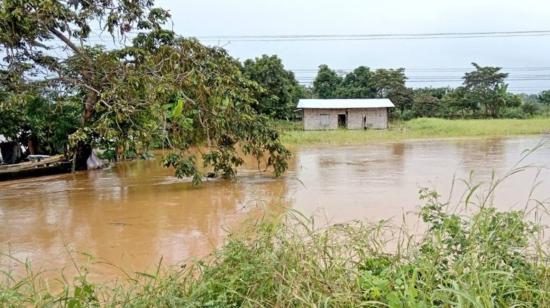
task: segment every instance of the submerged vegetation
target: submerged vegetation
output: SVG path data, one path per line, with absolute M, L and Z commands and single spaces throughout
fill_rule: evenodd
M 495 137 L 550 133 L 550 118 L 514 119 L 507 119 L 451 120 L 432 118 L 419 118 L 408 121 L 396 121 L 390 124 L 390 130 L 369 130 L 363 131 L 345 130 L 319 131 L 303 131 L 301 123 L 297 122 L 277 122 L 276 126 L 281 133 L 281 139 L 285 145 L 358 144 L 379 141 L 390 141 L 410 139 L 437 138 Z
M 28 275 L 21 279 L 4 270 L 0 284 L 0 305 L 10 307 L 26 305 L 83 307 L 88 306 L 180 306 L 193 307 L 324 306 L 417 307 L 446 306 L 477 307 L 500 306 L 531 306 L 546 307 L 550 305 L 550 247 L 544 234 L 548 217 L 547 204 L 529 199 L 524 208 L 513 211 L 499 211 L 491 202 L 496 187 L 509 176 L 524 171 L 528 167 L 518 167 L 498 179 L 494 179 L 486 185 L 469 180 L 464 182 L 467 188 L 458 202 L 445 201 L 434 190 L 420 189 L 420 198 L 424 204 L 419 213 L 423 234 L 412 234 L 408 225 L 396 226 L 387 221 L 374 224 L 354 222 L 323 227 L 316 226 L 313 220 L 292 211 L 277 217 L 254 222 L 230 236 L 222 247 L 203 260 L 189 264 L 178 270 L 158 271 L 149 274 L 139 273 L 126 282 L 115 285 L 91 283 L 84 271 L 71 282 L 61 280 L 63 287 L 56 292 L 49 289 L 50 284 L 39 275 L 35 275 L 26 263 Z

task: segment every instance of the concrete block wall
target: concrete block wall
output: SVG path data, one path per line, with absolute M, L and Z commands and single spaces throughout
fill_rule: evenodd
M 388 126 L 388 117 L 387 108 L 370 108 L 366 109 L 304 109 L 303 120 L 305 130 L 329 130 L 338 128 L 338 114 L 347 114 L 347 129 L 363 129 L 365 125 L 363 120 L 366 116 L 366 124 L 367 128 L 378 129 L 386 129 Z
M 388 117 L 387 108 L 371 108 L 367 109 L 349 109 L 348 114 L 348 129 L 364 129 L 365 123 L 367 128 L 378 129 L 386 129 L 388 126 Z M 362 122 L 366 116 L 366 123 Z

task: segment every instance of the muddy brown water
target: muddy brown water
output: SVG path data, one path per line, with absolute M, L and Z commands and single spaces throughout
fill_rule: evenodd
M 316 217 L 324 223 L 338 223 L 358 219 L 373 221 L 400 217 L 403 213 L 419 211 L 418 189 L 422 187 L 435 188 L 444 195 L 449 194 L 453 178 L 467 178 L 473 169 L 476 181 L 489 182 L 493 173 L 498 176 L 513 168 L 524 150 L 535 147 L 546 136 L 500 139 L 435 140 L 380 143 L 360 146 L 310 147 L 295 149 L 288 174 L 279 179 L 256 171 L 250 161 L 235 181 L 210 181 L 199 187 L 193 187 L 185 181 L 174 179 L 172 170 L 162 168 L 156 160 L 125 162 L 106 170 L 37 178 L 0 183 L 0 252 L 21 260 L 30 259 L 34 267 L 55 271 L 71 268 L 71 255 L 80 262 L 87 253 L 97 260 L 118 265 L 128 272 L 152 270 L 162 256 L 163 264 L 173 265 L 206 255 L 222 243 L 228 231 L 239 227 L 243 221 L 261 216 L 266 208 L 282 212 L 288 207 Z M 537 170 L 532 168 L 513 176 L 498 188 L 495 203 L 502 209 L 522 208 L 529 196 Z M 522 164 L 550 167 L 550 149 L 547 145 L 530 155 Z M 541 200 L 550 198 L 550 171 L 541 168 L 539 176 L 541 181 L 532 197 Z M 120 275 L 120 271 L 108 266 L 101 268 L 96 264 L 95 274 L 102 278 Z M 4 271 L 16 268 L 14 262 L 2 258 L 0 266 Z M 458 196 L 465 186 L 457 183 L 453 194 Z

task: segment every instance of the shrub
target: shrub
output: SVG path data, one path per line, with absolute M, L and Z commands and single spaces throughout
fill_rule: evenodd
M 414 119 L 415 117 L 415 113 L 413 111 L 409 110 L 404 110 L 400 115 L 400 119 L 404 121 L 408 121 Z
M 526 117 L 526 115 L 521 108 L 507 108 L 501 113 L 501 117 L 503 118 L 518 119 L 525 119 Z
M 524 102 L 521 106 L 522 111 L 526 114 L 530 115 L 531 116 L 537 113 L 539 110 L 540 109 L 539 105 L 533 102 Z

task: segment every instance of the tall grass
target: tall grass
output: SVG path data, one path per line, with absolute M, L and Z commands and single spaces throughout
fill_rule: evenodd
M 288 124 L 278 123 L 284 144 L 291 145 L 324 144 L 360 144 L 374 141 L 397 140 L 427 138 L 468 137 L 497 137 L 517 135 L 526 135 L 546 133 L 550 133 L 550 118 L 516 119 L 493 119 L 471 120 L 451 120 L 431 118 L 420 118 L 405 122 L 395 122 L 391 124 L 389 130 L 353 130 L 346 130 L 342 129 L 329 131 L 309 131 L 297 130 L 296 123 Z
M 387 222 L 370 224 L 359 221 L 319 228 L 312 219 L 290 210 L 286 214 L 253 222 L 228 238 L 226 244 L 206 259 L 192 263 L 179 270 L 157 271 L 149 274 L 138 273 L 124 283 L 113 285 L 91 284 L 84 269 L 74 280 L 61 279 L 62 288 L 56 292 L 25 262 L 27 275 L 20 279 L 6 271 L 0 285 L 0 306 L 13 307 L 26 306 L 132 306 L 141 307 L 174 306 L 197 307 L 292 307 L 296 306 L 335 307 L 363 306 L 382 307 L 421 307 L 442 306 L 485 307 L 489 306 L 550 307 L 550 248 L 544 234 L 548 217 L 547 203 L 535 201 L 529 196 L 524 208 L 516 211 L 498 211 L 492 202 L 496 188 L 509 177 L 528 168 L 519 164 L 501 178 L 493 178 L 487 185 L 470 180 L 463 180 L 467 187 L 458 200 L 452 203 L 431 189 L 420 189 L 420 198 L 424 204 L 419 213 L 425 230 L 421 235 L 410 234 L 407 225 L 395 226 Z

